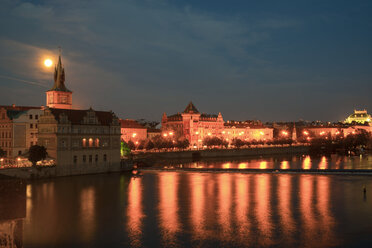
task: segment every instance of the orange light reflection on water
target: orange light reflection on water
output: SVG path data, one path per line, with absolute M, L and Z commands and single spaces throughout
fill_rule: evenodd
M 326 169 L 328 164 L 326 156 L 322 156 L 321 160 L 319 164 L 319 169 Z
M 251 180 L 251 176 L 243 175 L 234 175 L 235 187 L 235 203 L 236 207 L 235 212 L 236 216 L 237 232 L 236 234 L 241 242 L 247 242 L 250 238 L 249 231 L 249 227 L 250 227 L 248 218 L 249 204 L 249 181 Z
M 92 240 L 94 236 L 96 222 L 95 213 L 95 207 L 96 203 L 95 194 L 95 190 L 93 187 L 89 187 L 82 190 L 80 196 L 80 213 L 82 234 L 82 238 L 86 241 Z
M 293 238 L 292 234 L 295 228 L 295 225 L 292 213 L 291 206 L 291 197 L 292 181 L 291 183 L 292 176 L 283 174 L 278 177 L 278 181 L 277 194 L 279 205 L 279 213 L 281 221 L 281 228 L 283 231 L 283 237 L 287 242 L 291 243 L 293 242 Z
M 231 228 L 231 219 L 230 214 L 232 201 L 231 190 L 231 174 L 222 173 L 220 174 L 219 174 L 217 179 L 218 183 L 218 208 L 217 212 L 218 216 L 217 217 L 219 225 L 222 231 L 223 237 L 227 238 L 230 236 Z
M 205 206 L 205 174 L 190 174 L 190 181 L 189 185 L 191 186 L 189 189 L 191 193 L 191 220 L 193 228 L 193 237 L 196 241 L 201 238 L 205 238 L 207 234 L 204 227 L 205 218 L 204 214 Z
M 167 246 L 174 246 L 178 243 L 174 235 L 180 230 L 180 226 L 178 212 L 177 194 L 178 186 L 179 174 L 174 172 L 164 172 L 159 174 L 159 182 L 158 186 L 159 196 L 159 212 L 161 233 L 164 244 L 167 244 Z
M 281 169 L 288 169 L 289 167 L 289 162 L 287 161 L 282 161 L 281 163 L 281 167 L 280 165 Z
M 266 169 L 267 167 L 267 161 L 261 161 L 260 164 L 260 169 Z
M 255 196 L 256 202 L 255 209 L 259 233 L 260 233 L 259 246 L 269 246 L 272 242 L 272 226 L 270 216 L 271 218 L 270 211 L 270 174 L 263 174 L 261 175 L 257 175 L 255 179 Z
M 314 192 L 313 190 L 314 176 L 302 175 L 300 176 L 299 189 L 300 187 L 299 195 L 300 201 L 299 206 L 300 204 L 300 210 L 303 221 L 304 229 L 308 231 L 302 233 L 302 240 L 304 244 L 310 244 L 313 242 L 316 224 L 313 206 L 313 202 Z
M 128 222 L 127 224 L 128 232 L 132 248 L 133 247 L 141 247 L 142 245 L 141 239 L 142 231 L 142 220 L 143 216 L 142 201 L 142 183 L 141 178 L 133 178 L 130 183 L 128 187 L 128 203 L 127 212 Z

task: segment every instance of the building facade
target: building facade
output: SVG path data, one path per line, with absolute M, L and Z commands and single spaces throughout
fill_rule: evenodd
M 223 138 L 230 143 L 234 138 L 239 139 L 245 141 L 268 141 L 273 139 L 273 128 L 266 127 L 263 125 L 256 125 L 249 122 L 239 121 L 227 121 L 224 125 L 224 129 L 222 133 L 223 134 Z
M 202 146 L 202 142 L 205 137 L 212 136 L 221 136 L 224 129 L 224 122 L 221 113 L 217 115 L 208 114 L 200 113 L 193 104 L 194 103 L 190 102 L 182 113 L 178 113 L 170 116 L 168 116 L 164 112 L 162 119 L 162 125 L 161 129 L 164 136 L 173 135 L 176 137 L 183 137 L 189 140 L 190 145 L 200 147 Z
M 39 134 L 38 143 L 46 148 L 49 156 L 55 160 L 60 174 L 76 174 L 76 170 L 80 169 L 87 171 L 92 167 L 100 167 L 120 164 L 120 125 L 119 120 L 113 112 L 97 111 L 92 109 L 84 110 L 59 109 L 47 108 L 40 117 L 38 126 Z
M 142 125 L 136 121 L 135 120 L 125 119 L 126 120 L 120 119 L 121 135 L 121 140 L 123 140 L 126 142 L 130 141 L 130 140 L 135 143 L 147 139 L 147 128 Z
M 72 108 L 72 91 L 68 90 L 65 85 L 65 73 L 64 68 L 62 64 L 61 57 L 61 53 L 59 56 L 58 63 L 55 68 L 54 75 L 54 84 L 52 88 L 46 92 L 46 101 L 47 106 L 51 108 L 70 109 Z
M 0 106 L 0 148 L 6 152 L 6 157 L 10 158 L 14 158 L 21 155 L 25 154 L 31 146 L 37 144 L 38 134 L 38 119 L 42 112 L 42 107 L 18 106 L 13 105 L 11 106 Z
M 355 123 L 360 124 L 371 123 L 372 117 L 367 112 L 367 110 L 354 110 L 354 113 L 349 116 L 345 119 L 344 123 L 350 124 Z

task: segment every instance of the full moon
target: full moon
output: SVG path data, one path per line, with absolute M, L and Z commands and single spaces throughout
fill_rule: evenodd
M 53 63 L 51 59 L 47 59 L 44 61 L 44 65 L 47 67 L 53 66 L 52 65 Z

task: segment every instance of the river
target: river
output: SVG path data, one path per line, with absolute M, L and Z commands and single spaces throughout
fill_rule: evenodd
M 0 232 L 12 223 L 14 227 L 7 232 L 14 232 L 13 237 L 25 247 L 268 247 L 272 246 L 289 247 L 372 247 L 372 177 L 357 175 L 328 175 L 257 173 L 192 172 L 155 170 L 142 172 L 138 177 L 118 173 L 68 177 L 34 181 L 25 184 L 24 198 L 15 199 L 17 205 L 25 205 L 24 215 L 13 220 L 0 220 Z M 247 159 L 214 162 L 222 165 L 227 163 L 238 168 L 241 163 L 260 168 L 264 161 L 267 168 L 281 166 L 284 160 L 289 168 L 302 165 L 306 159 L 311 161 L 311 168 L 322 167 L 323 157 L 300 157 Z M 370 168 L 370 157 L 343 157 L 338 165 L 353 168 Z M 333 167 L 339 157 L 328 157 L 326 166 Z M 199 165 L 212 165 L 213 161 L 198 161 Z M 7 200 L 2 197 L 0 203 Z M 362 193 L 365 186 L 366 194 Z

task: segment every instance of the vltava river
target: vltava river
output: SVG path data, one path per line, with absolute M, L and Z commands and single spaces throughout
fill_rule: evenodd
M 50 180 L 34 181 L 26 185 L 24 203 L 21 199 L 18 204 L 25 204 L 25 216 L 20 219 L 21 225 L 16 231 L 16 238 L 21 239 L 24 247 L 260 247 L 264 246 L 297 247 L 372 247 L 372 176 L 338 175 L 311 175 L 303 174 L 235 173 L 155 171 L 145 171 L 139 178 L 121 174 L 107 174 L 58 178 Z M 0 226 L 7 226 L 3 224 L 12 220 L 0 220 Z M 366 194 L 362 193 L 364 185 L 367 190 Z

